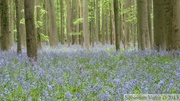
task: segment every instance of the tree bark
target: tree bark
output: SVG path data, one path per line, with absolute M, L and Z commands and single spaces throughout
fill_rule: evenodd
M 61 22 L 61 29 L 60 27 L 61 33 L 61 44 L 64 44 L 64 5 L 63 1 L 65 0 L 60 0 L 60 12 L 61 16 L 60 20 L 61 18 L 60 24 Z
M 37 41 L 37 48 L 40 49 L 42 48 L 41 41 L 41 28 L 40 27 L 42 26 L 38 25 L 36 29 Z M 37 21 L 36 20 L 37 24 L 40 24 L 38 22 L 40 22 L 40 0 L 36 0 L 36 19 Z
M 8 0 L 1 0 L 1 7 L 2 5 L 1 9 L 2 7 L 1 12 L 1 49 L 4 50 L 9 50 L 9 37 L 8 37 L 10 33 L 9 28 L 9 13 L 8 4 Z
M 50 37 L 49 36 L 50 40 L 50 46 L 54 48 L 58 46 L 58 39 L 57 30 L 56 19 L 55 8 L 54 4 L 54 0 L 49 0 L 49 12 L 50 26 L 50 35 L 49 33 Z
M 89 42 L 89 34 L 88 21 L 88 0 L 83 0 L 83 28 L 84 40 L 84 44 L 86 49 L 89 50 L 90 47 L 88 46 L 90 45 Z
M 119 13 L 119 9 L 118 0 L 114 0 L 114 13 L 115 17 L 114 15 L 115 19 L 115 38 L 116 40 L 115 41 L 116 51 L 120 51 L 120 38 L 119 40 L 120 36 L 119 38 L 118 27 Z
M 174 3 L 173 0 L 170 1 L 173 3 L 174 10 L 173 8 L 173 23 L 172 21 L 173 27 L 173 49 L 179 51 L 180 51 L 180 18 L 179 20 L 180 16 L 180 12 L 179 14 L 180 8 L 180 1 L 178 0 L 174 0 Z
M 34 61 L 37 61 L 37 51 L 36 38 L 35 31 L 34 16 L 34 0 L 26 0 L 24 1 L 25 13 L 25 19 L 26 29 L 26 33 L 27 49 L 27 53 L 28 57 Z
M 149 34 L 148 19 L 148 13 L 147 4 L 148 4 L 147 0 L 137 0 L 138 17 L 138 26 L 139 36 L 139 40 L 141 40 L 140 42 L 141 50 L 146 50 L 150 49 L 150 43 Z
M 14 13 L 13 15 L 14 11 L 13 6 L 14 8 L 13 3 L 14 5 L 14 0 L 10 0 L 10 8 L 9 21 L 9 32 L 10 30 L 9 37 L 9 48 L 12 48 L 14 45 Z
M 100 27 L 100 18 L 99 20 L 100 15 L 99 4 L 99 0 L 96 0 L 96 6 L 95 4 L 96 12 L 96 27 L 95 31 L 96 35 L 96 44 L 98 44 L 99 40 L 99 34 L 100 30 L 99 32 L 100 28 L 99 25 Z
M 22 53 L 21 41 L 21 37 L 20 24 L 20 1 L 19 0 L 15 0 L 16 6 L 16 22 L 17 36 L 17 53 L 20 54 Z
M 70 46 L 71 40 L 70 36 L 71 30 L 71 9 L 70 11 L 71 7 L 71 1 L 70 0 L 66 0 L 66 14 L 67 12 L 66 17 L 66 33 L 67 37 L 66 42 L 67 40 L 67 46 Z

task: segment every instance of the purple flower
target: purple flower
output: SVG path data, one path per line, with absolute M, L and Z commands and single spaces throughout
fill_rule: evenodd
M 81 94 L 77 93 L 76 92 L 76 97 L 79 98 L 81 98 Z
M 120 85 L 121 83 L 119 79 L 117 78 L 115 78 L 114 81 L 116 84 L 116 85 Z
M 176 75 L 179 80 L 180 80 L 180 70 L 179 68 L 176 72 Z
M 72 100 L 72 96 L 73 96 L 68 90 L 65 94 L 65 98 L 70 100 L 71 98 Z
M 161 80 L 158 84 L 159 86 L 163 86 L 165 84 L 164 81 Z
M 53 89 L 51 85 L 48 85 L 49 90 L 52 90 Z

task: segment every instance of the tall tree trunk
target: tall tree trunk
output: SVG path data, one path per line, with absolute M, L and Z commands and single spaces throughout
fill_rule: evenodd
M 95 34 L 95 30 L 94 32 L 95 26 L 94 28 L 95 22 L 95 9 L 94 11 L 95 2 L 93 1 L 91 1 L 91 19 L 90 24 L 91 28 L 90 26 L 91 30 L 90 28 L 91 37 L 90 35 L 90 41 L 93 48 L 94 44 L 94 42 L 95 36 L 94 38 Z
M 27 36 L 26 34 L 27 48 L 27 53 L 28 57 L 34 60 L 35 61 L 37 61 L 37 53 L 36 38 L 35 31 L 34 16 L 34 0 L 26 0 L 24 1 L 25 13 L 25 20 L 26 28 L 26 32 Z
M 81 0 L 78 0 L 79 11 L 80 13 L 79 14 L 80 18 L 83 18 L 83 13 L 82 15 L 83 9 L 82 11 L 83 7 L 82 5 L 81 7 Z M 83 36 L 83 32 L 79 35 L 79 42 L 83 48 L 83 43 L 84 42 L 83 38 L 84 40 Z M 83 25 L 81 22 L 79 25 L 79 30 L 82 31 L 83 31 Z
M 154 12 L 153 10 L 154 14 L 154 48 L 157 50 L 164 49 L 162 50 L 166 49 L 166 40 L 165 29 L 164 24 L 165 26 L 165 18 L 164 14 L 165 16 L 164 5 L 164 0 L 154 0 L 153 2 L 154 8 Z
M 126 12 L 124 15 L 124 44 L 125 48 L 128 48 L 129 46 L 129 42 L 130 28 L 130 23 L 128 21 L 129 17 L 129 13 L 130 12 Z M 130 10 L 131 5 L 131 1 L 129 0 L 125 0 L 124 8 L 126 11 L 128 11 L 129 8 Z
M 21 37 L 20 24 L 20 11 L 21 13 L 20 8 L 20 1 L 19 0 L 15 0 L 16 8 L 16 22 L 17 36 L 17 53 L 20 54 L 22 53 L 21 42 Z
M 118 28 L 119 14 L 119 7 L 118 2 L 119 4 L 118 0 L 114 0 L 114 8 L 115 22 L 115 38 L 116 40 L 115 41 L 116 51 L 120 51 L 120 39 L 119 41 L 120 36 L 119 38 Z
M 172 21 L 173 27 L 173 31 L 172 29 L 173 35 L 173 49 L 176 50 L 180 51 L 180 18 L 179 20 L 180 16 L 180 12 L 179 14 L 180 8 L 180 0 L 174 0 L 174 3 L 173 0 L 171 0 L 171 3 L 169 4 L 173 3 L 172 7 L 173 6 L 174 7 L 173 12 L 173 21 L 172 19 L 173 23 Z
M 9 13 L 8 4 L 8 0 L 1 0 L 1 7 L 2 5 L 1 9 L 2 7 L 1 12 L 1 49 L 4 50 L 9 50 L 9 33 L 10 35 L 9 26 Z
M 71 9 L 70 11 L 71 7 L 71 0 L 66 0 L 66 14 L 67 12 L 66 17 L 66 30 L 67 40 L 66 38 L 67 42 L 67 45 L 70 46 L 71 38 L 70 39 L 71 27 Z
M 150 49 L 150 43 L 149 34 L 148 19 L 148 13 L 147 4 L 148 4 L 147 0 L 137 0 L 138 17 L 138 30 L 140 35 L 138 36 L 140 36 L 139 39 L 141 43 L 140 42 L 141 48 L 141 50 L 146 50 Z
M 26 43 L 27 45 L 26 40 L 26 31 L 25 24 L 24 23 L 20 23 L 21 37 L 21 42 L 22 46 L 26 47 Z M 23 11 L 24 9 L 24 0 L 21 0 L 20 5 L 20 11 Z M 25 18 L 24 13 L 25 12 L 21 12 L 20 15 L 20 20 L 23 20 Z
M 36 21 L 38 25 L 36 29 L 37 41 L 37 48 L 40 49 L 42 48 L 41 43 L 41 27 L 40 29 L 41 25 L 39 24 L 40 20 L 40 8 L 41 4 L 40 6 L 40 0 L 36 0 L 36 20 L 38 21 Z
M 105 23 L 106 25 L 105 21 L 106 23 L 105 15 L 106 11 L 105 13 L 105 8 L 103 4 L 102 6 L 102 30 L 101 28 L 102 32 L 101 34 L 102 38 L 102 45 L 105 45 L 105 33 L 106 35 L 105 31 L 106 33 L 106 28 Z M 102 2 L 103 2 L 103 1 L 102 0 Z
M 0 19 L 0 51 L 1 49 L 1 43 L 2 39 L 1 32 L 1 18 Z M 0 18 L 2 13 L 2 7 L 1 4 L 2 6 L 1 2 L 3 1 L 0 0 Z
M 48 14 L 46 12 L 45 17 L 45 27 L 44 25 L 45 29 L 44 31 L 46 32 L 44 32 L 46 36 L 49 36 L 49 27 Z M 48 4 L 49 0 L 45 0 L 45 5 L 43 6 L 45 6 L 44 8 L 47 12 L 48 10 Z M 48 42 L 45 43 L 48 44 Z
M 153 46 L 153 30 L 152 27 L 153 29 L 152 24 L 152 17 L 151 16 L 153 12 L 152 11 L 153 6 L 152 8 L 153 1 L 152 0 L 148 0 L 148 22 L 149 26 L 148 24 L 149 28 L 149 32 L 150 42 L 150 46 L 152 50 Z
M 9 46 L 10 48 L 14 46 L 14 13 L 13 15 L 14 11 L 13 6 L 14 8 L 13 3 L 14 5 L 14 0 L 10 0 L 10 8 L 9 21 L 9 32 L 10 30 L 9 37 Z
M 72 14 L 71 18 L 72 32 L 72 44 L 77 44 L 77 33 L 76 35 L 77 31 L 77 26 L 79 25 L 75 24 L 74 25 L 74 21 L 76 21 L 78 19 L 77 14 L 77 6 L 76 8 L 77 4 L 77 0 L 72 0 L 72 9 L 71 10 Z
M 54 4 L 54 0 L 49 0 L 49 12 L 50 26 L 50 35 L 49 33 L 50 37 L 50 46 L 53 47 L 57 47 L 58 45 L 58 39 L 57 30 L 56 19 L 55 8 Z
M 109 14 L 109 10 L 105 9 L 107 10 L 106 13 L 106 39 L 105 37 L 106 41 L 106 44 L 109 44 L 109 19 L 110 21 L 109 17 L 110 15 Z
M 77 6 L 76 7 L 77 11 L 76 18 L 79 19 L 80 17 L 80 11 L 79 4 L 79 0 L 76 0 Z M 77 24 L 76 29 L 77 33 L 80 33 L 80 24 Z M 76 35 L 77 39 L 76 38 L 76 42 L 79 46 L 80 41 L 79 43 L 79 37 L 80 39 L 79 35 L 80 34 Z
M 110 37 L 111 41 L 110 40 L 112 46 L 114 44 L 115 32 L 115 26 L 114 22 L 115 24 L 114 17 L 115 19 L 114 14 L 114 6 L 112 1 L 111 6 L 111 17 L 110 15 L 111 19 L 111 22 L 110 20 L 111 24 L 111 28 L 109 29 L 111 29 L 111 33 Z
M 95 4 L 96 12 L 96 27 L 95 31 L 96 35 L 96 44 L 98 44 L 99 38 L 99 34 L 100 30 L 99 32 L 100 28 L 100 18 L 99 20 L 100 15 L 99 4 L 99 0 L 96 0 L 96 6 Z
M 89 41 L 89 34 L 88 21 L 88 0 L 83 0 L 83 28 L 84 40 L 84 44 L 86 49 L 89 50 L 90 46 Z
M 61 44 L 64 44 L 64 2 L 63 1 L 65 0 L 60 0 L 60 12 L 61 16 L 60 14 L 61 18 L 59 19 L 61 19 L 60 24 L 61 22 L 61 29 L 60 27 L 61 33 Z

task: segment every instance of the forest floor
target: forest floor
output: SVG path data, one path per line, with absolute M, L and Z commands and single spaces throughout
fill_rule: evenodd
M 25 52 L 18 56 L 15 51 L 4 52 L 0 51 L 0 101 L 44 101 L 123 101 L 123 94 L 180 94 L 180 55 L 178 52 L 156 51 L 146 51 L 128 50 L 119 52 L 115 52 L 114 46 L 103 46 L 99 45 L 101 46 L 97 46 L 90 51 L 85 51 L 79 46 L 72 46 L 68 48 L 64 46 L 60 46 L 56 49 L 52 49 L 49 47 L 44 47 L 43 50 L 38 52 L 38 60 L 35 66 L 29 62 Z

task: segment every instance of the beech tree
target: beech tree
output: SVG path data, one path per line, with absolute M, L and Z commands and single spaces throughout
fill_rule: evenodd
M 138 22 L 138 26 L 139 42 L 139 46 L 141 50 L 146 50 L 150 49 L 150 41 L 149 34 L 148 19 L 148 7 L 147 9 L 148 5 L 147 7 L 148 3 L 148 0 L 137 0 L 137 4 L 138 16 L 137 20 Z
M 36 0 L 24 0 L 24 5 L 25 9 L 24 7 L 25 13 L 25 19 L 26 33 L 27 49 L 27 53 L 28 57 L 34 61 L 37 61 L 37 50 L 36 39 L 35 30 L 34 15 L 34 1 Z
M 88 0 L 83 0 L 83 27 L 84 41 L 84 46 L 88 51 L 90 47 L 89 44 L 90 46 L 89 41 L 89 34 L 88 21 Z
M 10 0 L 1 0 L 1 39 L 0 37 L 1 41 L 1 49 L 4 50 L 9 50 L 9 37 L 8 37 L 10 32 L 9 29 L 9 16 L 8 1 Z
M 50 46 L 55 47 L 59 46 L 58 45 L 58 38 L 57 31 L 56 18 L 55 11 L 54 0 L 49 0 L 49 11 L 50 25 L 50 32 L 49 37 L 50 35 L 49 39 L 50 37 Z
M 20 1 L 18 0 L 15 1 L 16 5 L 16 22 L 17 36 L 17 41 L 18 39 L 17 44 L 17 52 L 18 54 L 22 53 L 21 42 L 21 37 L 20 24 Z
M 118 3 L 119 5 L 118 0 L 114 0 L 114 14 L 115 20 L 114 18 L 115 22 L 115 39 L 116 37 L 115 41 L 116 51 L 119 51 L 120 49 L 120 39 L 119 41 L 120 36 L 119 38 L 118 28 L 119 14 L 119 7 Z

